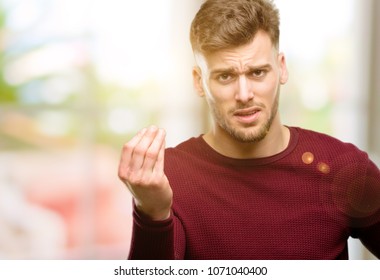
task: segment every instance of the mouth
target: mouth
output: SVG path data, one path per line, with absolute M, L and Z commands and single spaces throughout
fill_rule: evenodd
M 262 110 L 258 107 L 253 107 L 249 108 L 236 110 L 233 114 L 234 117 L 240 122 L 245 124 L 249 124 L 254 122 L 259 118 L 261 111 Z

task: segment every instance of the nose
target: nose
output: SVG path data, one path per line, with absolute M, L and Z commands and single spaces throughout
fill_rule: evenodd
M 252 87 L 248 79 L 245 75 L 240 75 L 237 83 L 237 87 L 235 97 L 236 100 L 242 102 L 242 103 L 246 103 L 255 97 L 254 96 L 254 95 Z

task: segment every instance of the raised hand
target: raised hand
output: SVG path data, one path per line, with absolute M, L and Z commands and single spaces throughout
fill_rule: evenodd
M 119 177 L 126 185 L 134 197 L 135 203 L 138 209 L 153 220 L 162 220 L 167 219 L 170 215 L 170 211 L 172 203 L 172 190 L 164 171 L 165 132 L 165 131 L 152 126 L 152 127 L 143 129 L 128 142 L 123 147 L 118 173 Z

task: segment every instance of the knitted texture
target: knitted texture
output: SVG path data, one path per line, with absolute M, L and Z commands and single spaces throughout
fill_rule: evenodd
M 326 135 L 298 128 L 289 127 L 291 134 L 289 145 L 283 152 L 270 157 L 254 159 L 234 159 L 223 156 L 215 151 L 200 137 L 190 139 L 174 148 L 167 149 L 165 156 L 165 171 L 174 193 L 172 215 L 168 220 L 161 222 L 152 222 L 135 210 L 130 259 L 348 259 L 347 240 L 350 236 L 360 239 L 376 256 L 380 256 L 380 171 L 368 158 L 367 154 L 353 146 Z

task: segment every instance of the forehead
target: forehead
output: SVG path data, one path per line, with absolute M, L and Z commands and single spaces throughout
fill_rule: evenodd
M 251 42 L 245 45 L 234 48 L 222 50 L 209 54 L 205 56 L 209 70 L 213 71 L 211 70 L 222 68 L 228 68 L 243 69 L 248 67 L 253 67 L 257 65 L 270 64 L 275 64 L 277 55 L 277 50 L 272 43 L 270 37 L 265 32 L 259 31 Z

